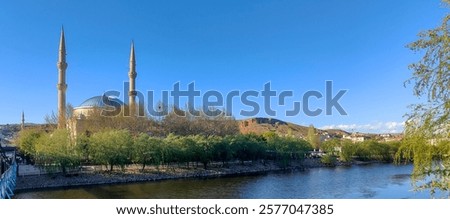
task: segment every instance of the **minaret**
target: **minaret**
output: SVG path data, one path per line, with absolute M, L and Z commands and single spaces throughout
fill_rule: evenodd
M 134 42 L 132 41 L 131 45 L 130 60 L 130 64 L 129 62 L 130 67 L 129 72 L 129 98 L 130 114 L 131 116 L 135 116 L 136 114 L 136 99 L 137 93 L 135 89 L 135 80 L 137 76 L 136 68 L 136 64 L 134 48 Z
M 25 124 L 25 118 L 24 111 L 22 111 L 22 113 L 21 117 L 22 115 L 21 120 L 21 130 L 24 130 Z
M 57 65 L 58 71 L 58 82 L 57 86 L 58 92 L 58 129 L 65 129 L 66 127 L 66 92 L 67 88 L 66 79 L 66 71 L 68 64 L 67 66 L 66 59 L 66 52 L 65 43 L 64 30 L 62 27 L 61 32 L 59 48 L 59 53 Z

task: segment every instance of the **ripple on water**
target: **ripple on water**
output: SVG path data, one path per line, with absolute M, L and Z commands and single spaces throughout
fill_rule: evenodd
M 101 186 L 86 188 L 55 190 L 21 193 L 16 195 L 16 198 L 39 198 L 43 199 L 84 198 L 119 199 L 121 198 L 138 199 L 265 199 L 335 199 L 356 198 L 371 199 L 376 198 L 381 199 L 386 198 L 390 199 L 411 198 L 429 198 L 428 193 L 413 193 L 410 181 L 410 175 L 412 171 L 412 165 L 398 166 L 387 164 L 374 164 L 363 166 L 328 168 L 318 168 L 305 171 L 282 173 L 275 173 L 253 176 L 229 177 L 210 179 L 195 179 L 173 180 L 135 184 L 121 185 Z

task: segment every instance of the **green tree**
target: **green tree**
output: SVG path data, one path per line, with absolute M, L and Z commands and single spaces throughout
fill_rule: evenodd
M 358 143 L 359 148 L 363 151 L 361 155 L 365 160 L 370 160 L 383 161 L 387 162 L 388 161 L 392 161 L 392 158 L 390 152 L 390 146 L 387 144 L 372 140 L 368 141 L 366 141 L 359 144 Z
M 183 162 L 185 160 L 186 154 L 186 150 L 183 145 L 181 140 L 180 137 L 173 134 L 169 134 L 164 140 L 165 143 L 164 143 L 166 147 L 162 150 L 162 163 L 167 165 L 168 166 L 172 163 L 176 162 L 177 163 Z
M 159 165 L 161 161 L 161 149 L 164 143 L 162 139 L 151 137 L 149 135 L 142 133 L 134 139 L 133 150 L 134 154 L 133 159 L 134 162 L 142 165 L 142 173 L 147 165 Z
M 230 146 L 235 153 L 234 155 L 236 159 L 238 159 L 243 164 L 245 161 L 250 160 L 250 153 L 248 149 L 248 145 L 247 144 L 248 140 L 245 135 L 235 135 L 237 136 L 232 136 L 232 138 L 230 140 Z
M 270 140 L 275 138 L 278 137 L 277 133 L 273 131 L 270 131 L 263 133 L 262 137 L 263 136 L 266 140 Z
M 239 129 L 238 122 L 231 116 L 226 113 L 219 110 L 217 114 L 209 116 L 203 113 L 199 113 L 199 115 L 194 116 L 189 113 L 189 110 L 184 110 L 176 107 L 172 107 L 172 111 L 166 116 L 164 118 L 161 123 L 163 129 L 167 134 L 171 133 L 179 136 L 183 136 L 202 135 L 207 137 L 210 136 L 220 136 L 235 135 L 239 133 Z M 199 109 L 198 111 L 200 112 L 203 110 Z
M 340 139 L 332 139 L 327 141 L 326 141 L 321 144 L 321 148 L 325 153 L 333 155 L 339 155 L 339 152 L 342 146 L 342 143 Z
M 90 140 L 88 136 L 84 133 L 79 135 L 76 138 L 76 151 L 81 157 L 83 159 L 83 163 L 89 163 L 90 160 L 89 147 L 90 142 L 88 141 Z
M 263 137 L 253 134 L 244 134 L 246 135 L 239 134 L 241 135 L 236 135 L 232 137 L 230 142 L 230 146 L 234 153 L 235 158 L 239 160 L 242 164 L 246 161 L 255 161 L 259 159 L 264 158 L 265 152 L 265 142 Z
M 311 124 L 308 128 L 308 133 L 307 137 L 308 141 L 314 148 L 318 150 L 320 147 L 320 137 L 317 133 L 317 132 L 316 128 L 312 125 Z
M 179 149 L 178 160 L 187 164 L 188 169 L 189 167 L 189 163 L 192 162 L 196 162 L 197 166 L 197 168 L 200 161 L 201 148 L 199 146 L 203 140 L 202 141 L 202 137 L 198 136 L 178 136 L 179 141 L 178 145 L 177 143 Z
M 114 166 L 119 166 L 123 169 L 125 165 L 130 163 L 130 160 L 133 142 L 132 138 L 129 132 L 125 130 L 107 130 L 98 132 L 91 136 L 90 142 L 91 142 L 90 153 L 95 163 L 104 165 L 109 166 L 110 171 L 113 171 Z
M 343 140 L 342 142 L 340 156 L 339 155 L 340 161 L 345 162 L 347 163 L 352 161 L 354 156 L 356 155 L 358 149 L 357 145 L 349 140 Z
M 335 166 L 337 162 L 337 160 L 336 156 L 335 156 L 331 154 L 326 154 L 322 157 L 321 158 L 321 163 L 322 163 L 328 166 Z
M 27 129 L 20 131 L 20 132 L 15 142 L 19 148 L 19 149 L 27 159 L 29 161 L 34 160 L 34 159 L 36 152 L 36 148 L 35 150 L 37 140 L 44 134 L 44 131 L 40 129 Z
M 223 165 L 223 166 L 227 166 L 229 161 L 231 161 L 233 157 L 234 152 L 230 146 L 231 136 L 227 136 L 222 138 L 220 137 L 216 137 L 220 140 L 214 142 L 213 151 L 213 159 L 217 161 L 221 161 Z
M 411 111 L 407 116 L 407 121 L 405 127 L 405 138 L 399 153 L 404 159 L 413 160 L 414 164 L 413 179 L 416 189 L 430 189 L 432 194 L 437 190 L 450 192 L 450 95 L 450 38 L 448 26 L 450 18 L 448 13 L 444 18 L 441 25 L 435 28 L 419 33 L 419 39 L 407 46 L 413 51 L 420 54 L 423 58 L 409 66 L 413 76 L 404 84 L 414 83 L 414 95 L 421 97 L 425 97 L 427 101 L 424 103 L 413 105 Z M 450 2 L 449 0 L 444 0 L 444 3 L 448 6 Z
M 362 161 L 368 161 L 371 159 L 371 155 L 369 150 L 369 146 L 367 143 L 363 142 L 357 142 L 353 143 L 355 146 L 356 150 L 354 155 L 355 159 Z
M 197 135 L 198 136 L 193 136 L 192 138 L 195 142 L 194 157 L 196 162 L 199 162 L 203 164 L 204 169 L 207 169 L 207 165 L 212 161 L 213 155 L 213 147 L 216 142 L 220 140 L 212 136 L 208 137 Z
M 45 134 L 41 136 L 38 140 L 36 144 L 36 160 L 37 164 L 45 167 L 49 170 L 52 170 L 54 168 L 59 168 L 63 174 L 67 173 L 68 168 L 78 167 L 80 163 L 80 157 L 76 150 L 75 145 L 70 135 L 69 131 L 65 130 L 55 130 L 54 132 Z
M 304 140 L 291 137 L 285 137 L 273 136 L 267 139 L 267 149 L 275 154 L 276 158 L 281 164 L 281 165 L 285 167 L 290 165 L 291 161 L 294 160 L 303 159 L 305 154 L 313 149 L 310 143 Z

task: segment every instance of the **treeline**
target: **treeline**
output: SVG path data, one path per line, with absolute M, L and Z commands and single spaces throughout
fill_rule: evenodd
M 283 166 L 288 166 L 292 161 L 304 159 L 312 148 L 311 144 L 304 140 L 291 137 L 280 137 L 276 135 L 266 135 L 262 136 L 251 134 L 241 134 L 222 136 L 189 135 L 185 136 L 170 134 L 165 137 L 153 137 L 146 133 L 134 134 L 127 130 L 112 129 L 99 131 L 90 135 L 83 134 L 73 138 L 67 130 L 58 130 L 47 132 L 37 129 L 28 129 L 21 132 L 17 142 L 21 152 L 34 161 L 36 165 L 49 168 L 56 168 L 65 173 L 71 168 L 75 168 L 84 165 L 103 165 L 111 171 L 116 167 L 123 169 L 128 165 L 134 164 L 141 165 L 143 171 L 148 166 L 153 166 L 157 168 L 176 165 L 187 168 L 200 166 L 205 169 L 213 162 L 221 162 L 225 167 L 229 162 L 238 161 L 242 163 L 247 161 L 272 160 Z
M 74 121 L 82 124 L 81 132 L 94 133 L 104 130 L 106 128 L 118 130 L 122 129 L 126 129 L 133 135 L 137 135 L 140 133 L 151 133 L 152 136 L 165 137 L 171 134 L 183 136 L 196 135 L 200 134 L 206 136 L 218 136 L 235 135 L 240 133 L 239 124 L 234 117 L 222 112 L 214 116 L 209 116 L 202 113 L 195 116 L 191 115 L 189 111 L 173 107 L 171 111 L 165 117 L 152 117 L 148 115 L 138 116 L 125 116 L 121 114 L 117 116 L 102 116 L 103 108 L 96 108 L 90 109 L 89 115 L 73 115 L 73 107 L 67 107 L 71 109 L 67 116 L 69 118 L 78 117 L 74 120 L 68 125 L 72 127 Z M 46 121 L 54 130 L 57 126 L 57 115 L 47 116 Z
M 360 161 L 370 161 L 389 162 L 393 162 L 396 158 L 397 153 L 398 155 L 401 144 L 401 141 L 385 142 L 381 142 L 373 140 L 355 143 L 349 140 L 331 139 L 333 140 L 326 141 L 321 144 L 321 149 L 327 154 L 322 157 L 322 162 L 331 165 L 338 161 L 347 163 L 351 162 L 355 160 Z

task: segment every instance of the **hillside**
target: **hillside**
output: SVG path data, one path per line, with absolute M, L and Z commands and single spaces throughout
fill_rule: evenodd
M 276 119 L 266 118 L 251 118 L 253 119 L 240 120 L 239 125 L 241 133 L 246 134 L 248 133 L 263 134 L 267 132 L 274 132 L 281 136 L 285 136 L 289 135 L 294 136 L 300 138 L 305 138 L 308 134 L 308 127 L 299 125 L 292 123 L 287 122 Z M 316 129 L 317 133 L 321 135 L 326 135 L 332 137 L 337 137 L 342 138 L 343 135 L 351 135 L 348 132 L 341 130 L 334 129 L 330 130 L 324 130 Z

